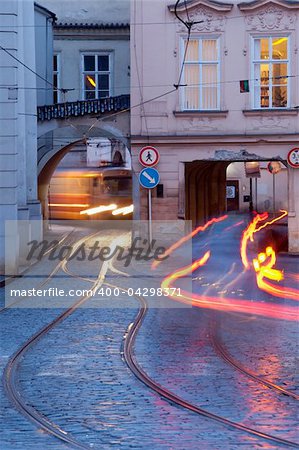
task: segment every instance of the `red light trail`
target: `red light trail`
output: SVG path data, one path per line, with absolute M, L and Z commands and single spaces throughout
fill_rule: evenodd
M 205 225 L 197 227 L 193 231 L 176 242 L 172 245 L 163 253 L 162 257 L 164 258 L 164 257 L 169 255 L 183 244 L 192 238 L 197 234 L 204 231 L 210 226 L 213 224 L 220 222 L 224 220 L 228 217 L 227 215 L 223 215 L 223 216 L 209 220 Z M 156 260 L 152 263 L 152 269 L 154 269 L 163 261 Z
M 266 279 L 279 282 L 285 278 L 283 271 L 274 268 L 276 261 L 276 255 L 274 249 L 269 245 L 264 252 L 260 253 L 250 263 L 248 256 L 248 244 L 254 240 L 254 234 L 278 221 L 287 215 L 287 211 L 281 211 L 281 214 L 277 217 L 260 225 L 260 223 L 268 218 L 268 213 L 258 214 L 255 216 L 243 233 L 241 241 L 240 250 L 241 257 L 245 270 L 254 269 L 256 274 L 256 280 L 258 288 L 276 297 L 279 297 L 284 299 L 299 300 L 299 291 L 288 287 L 282 287 L 264 280 Z M 298 311 L 296 307 L 278 304 L 268 303 L 261 303 L 257 301 L 244 299 L 240 300 L 233 298 L 223 298 L 219 297 L 193 294 L 187 291 L 181 290 L 181 296 L 175 294 L 171 296 L 173 300 L 182 302 L 194 306 L 224 311 L 230 311 L 250 314 L 293 321 L 298 320 Z M 170 288 L 175 281 L 190 274 L 207 263 L 210 258 L 212 252 L 208 251 L 202 257 L 188 266 L 178 269 L 163 279 L 161 286 L 163 288 Z M 218 219 L 213 219 L 203 226 L 196 228 L 193 232 L 181 239 L 165 252 L 169 254 L 189 239 L 196 235 L 200 231 L 204 231 L 212 223 L 219 222 L 228 216 L 223 216 Z M 293 278 L 298 277 L 298 274 L 291 274 Z

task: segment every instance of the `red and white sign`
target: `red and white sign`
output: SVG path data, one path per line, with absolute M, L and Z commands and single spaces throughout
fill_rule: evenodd
M 139 153 L 139 163 L 146 167 L 152 167 L 156 165 L 159 161 L 160 157 L 159 153 L 157 149 L 151 146 L 146 146 L 141 149 Z
M 287 161 L 290 166 L 294 168 L 299 168 L 299 147 L 295 148 L 292 148 L 294 149 L 290 150 L 287 156 Z

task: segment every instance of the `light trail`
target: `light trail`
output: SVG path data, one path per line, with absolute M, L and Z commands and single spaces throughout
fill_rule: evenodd
M 255 231 L 257 223 L 261 221 L 266 219 L 268 217 L 268 213 L 264 213 L 261 215 L 257 214 L 254 218 L 253 220 L 248 226 L 243 233 L 241 241 L 240 250 L 242 262 L 246 270 L 247 270 L 251 267 L 250 266 L 247 254 L 248 240 L 253 241 L 253 235 Z
M 120 214 L 125 215 L 133 212 L 134 208 L 134 206 L 132 203 L 131 205 L 124 207 L 116 209 L 113 212 L 112 210 L 112 215 L 118 215 Z
M 257 284 L 258 288 L 274 296 L 294 300 L 299 300 L 299 291 L 291 288 L 277 286 L 265 280 L 265 278 L 278 282 L 284 279 L 284 272 L 274 268 L 276 261 L 276 253 L 272 247 L 268 246 L 265 251 L 260 253 L 250 262 L 247 254 L 249 241 L 253 242 L 254 238 L 254 234 L 278 221 L 287 215 L 287 211 L 281 211 L 281 214 L 277 217 L 260 225 L 258 224 L 268 218 L 268 213 L 258 214 L 256 215 L 243 233 L 240 248 L 241 257 L 245 270 L 247 270 L 253 267 L 255 271 Z M 251 300 L 230 298 L 216 297 L 192 294 L 187 291 L 181 290 L 181 295 L 172 294 L 171 298 L 177 301 L 195 306 L 224 311 L 231 311 L 251 314 L 280 319 L 284 319 L 294 321 L 298 320 L 298 311 L 296 307 L 270 303 L 264 304 Z M 173 283 L 180 278 L 187 276 L 206 264 L 212 254 L 208 250 L 204 256 L 191 264 L 175 271 L 163 279 L 161 286 L 164 289 L 172 287 Z M 196 232 L 205 230 L 210 224 L 216 221 L 224 220 L 227 216 L 223 216 L 218 219 L 213 219 L 203 226 L 198 228 L 188 235 L 184 237 L 167 249 L 164 255 L 169 254 L 181 245 L 181 244 L 194 236 Z M 292 274 L 293 278 L 298 274 Z
M 73 204 L 57 203 L 49 203 L 49 206 L 52 207 L 67 207 L 72 208 L 83 207 L 87 207 L 90 205 L 88 204 Z
M 213 297 L 209 296 L 192 294 L 181 289 L 180 295 L 175 294 L 171 295 L 171 298 L 176 301 L 198 307 L 206 308 L 220 311 L 245 313 L 278 319 L 285 319 L 290 321 L 294 321 L 298 320 L 298 312 L 297 308 L 289 306 L 273 304 L 264 304 L 251 300 L 241 300 L 230 298 Z M 198 268 L 205 265 L 210 256 L 210 252 L 206 252 L 203 257 L 193 263 L 170 274 L 162 281 L 161 286 L 164 289 L 172 287 L 174 282 L 178 279 L 190 274 Z
M 274 296 L 299 301 L 299 292 L 298 290 L 286 287 L 281 287 L 268 282 L 263 279 L 267 278 L 274 281 L 280 281 L 284 279 L 284 275 L 282 271 L 273 268 L 276 262 L 276 256 L 275 252 L 272 247 L 267 247 L 266 253 L 259 253 L 258 258 L 253 260 L 253 265 L 256 272 L 256 277 L 258 288 Z M 260 262 L 267 262 L 263 265 L 260 265 Z
M 116 204 L 111 204 L 109 205 L 100 205 L 96 207 L 90 208 L 86 210 L 80 211 L 80 215 L 86 214 L 88 215 L 92 215 L 103 212 L 108 211 L 116 210 L 117 206 Z
M 192 238 L 197 234 L 204 231 L 210 226 L 213 224 L 220 222 L 224 220 L 228 217 L 227 215 L 223 215 L 223 216 L 209 220 L 205 225 L 195 228 L 192 232 L 185 236 L 180 239 L 169 247 L 161 256 L 163 258 L 169 255 L 183 244 Z M 151 268 L 154 269 L 163 261 L 159 260 L 155 260 L 152 264 Z

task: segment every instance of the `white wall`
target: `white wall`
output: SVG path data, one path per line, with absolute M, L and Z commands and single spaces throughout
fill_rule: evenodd
M 61 87 L 69 89 L 73 88 L 76 90 L 68 92 L 66 97 L 67 101 L 76 101 L 83 98 L 81 73 L 82 73 L 81 63 L 82 53 L 87 52 L 94 52 L 107 51 L 112 53 L 112 62 L 113 66 L 112 73 L 112 96 L 130 93 L 130 83 L 129 70 L 130 58 L 129 54 L 130 50 L 128 40 L 100 40 L 99 38 L 89 39 L 57 39 L 57 31 L 54 43 L 54 51 L 60 54 L 61 68 Z
M 52 84 L 53 81 L 53 40 L 52 19 L 44 13 L 36 6 L 34 15 L 35 19 L 35 38 L 36 60 L 36 72 Z M 37 92 L 37 105 L 40 106 L 53 103 L 53 94 L 52 87 L 45 81 L 38 77 L 37 77 L 36 81 L 38 89 Z
M 19 256 L 22 257 L 22 250 L 29 240 L 41 237 L 40 205 L 37 199 L 37 134 L 36 111 L 36 76 L 22 64 L 17 62 L 9 55 L 0 50 L 0 85 L 19 88 L 14 91 L 7 89 L 0 89 L 0 267 L 2 272 L 4 264 L 5 236 L 5 221 L 11 221 L 7 227 L 6 240 L 10 241 L 10 245 L 6 253 L 8 271 L 18 270 Z M 36 72 L 35 45 L 34 8 L 33 0 L 15 0 L 5 1 L 1 0 L 0 17 L 1 45 Z M 26 220 L 22 224 L 21 220 Z
M 266 211 L 273 212 L 273 176 L 267 169 L 268 162 L 260 162 L 260 171 L 261 177 L 257 179 L 257 204 L 256 200 L 255 179 L 252 180 L 253 200 L 253 204 L 254 210 L 257 206 L 258 211 Z M 243 197 L 250 194 L 250 179 L 246 178 L 244 166 L 244 162 L 234 162 L 229 165 L 227 169 L 227 180 L 239 180 L 239 203 L 241 211 L 248 211 L 249 207 L 249 203 L 243 201 Z M 288 177 L 287 168 L 281 164 L 281 172 L 275 175 L 275 211 L 282 209 L 288 210 Z

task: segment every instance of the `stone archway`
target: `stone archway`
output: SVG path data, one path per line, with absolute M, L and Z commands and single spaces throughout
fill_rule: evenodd
M 226 209 L 226 187 L 225 183 L 226 179 L 226 169 L 229 164 L 227 161 L 195 161 L 185 163 L 185 171 L 186 219 L 192 221 L 193 227 L 202 224 L 210 218 L 222 214 Z

